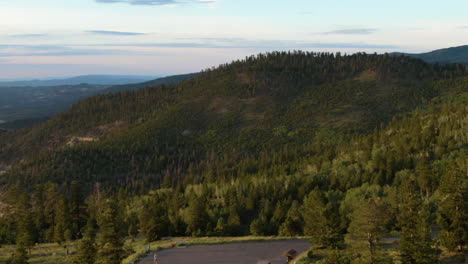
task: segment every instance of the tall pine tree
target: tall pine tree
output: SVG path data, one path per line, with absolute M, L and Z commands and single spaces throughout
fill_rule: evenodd
M 407 178 L 402 184 L 400 188 L 399 214 L 397 218 L 401 229 L 400 252 L 400 256 L 402 264 L 425 264 L 436 263 L 437 259 L 432 248 L 433 242 L 431 236 L 431 230 L 430 213 L 428 208 L 423 201 L 421 197 L 421 192 L 415 180 L 411 178 Z
M 441 229 L 440 235 L 442 244 L 450 250 L 453 251 L 463 252 L 463 246 L 466 242 L 468 238 L 468 223 L 467 219 L 468 215 L 468 206 L 467 202 L 468 198 L 468 181 L 463 171 L 453 164 L 447 173 L 442 176 L 440 190 L 440 199 L 438 213 L 438 223 Z
M 96 257 L 96 250 L 95 237 L 96 237 L 94 220 L 90 218 L 87 223 L 85 232 L 83 237 L 78 245 L 78 253 L 73 260 L 73 264 L 94 264 Z
M 352 243 L 349 243 L 354 250 L 361 255 L 361 258 L 367 259 L 366 263 L 372 264 L 381 263 L 387 263 L 389 262 L 382 250 L 379 243 L 380 239 L 386 231 L 386 225 L 389 219 L 389 214 L 387 205 L 380 199 L 369 199 L 361 204 L 359 208 L 354 211 L 348 230 L 347 240 Z
M 120 226 L 118 214 L 118 207 L 116 202 L 112 199 L 105 200 L 99 221 L 99 225 L 101 232 L 98 241 L 98 248 L 96 260 L 96 264 L 120 264 L 124 257 L 123 242 L 122 238 L 120 236 L 118 228 Z

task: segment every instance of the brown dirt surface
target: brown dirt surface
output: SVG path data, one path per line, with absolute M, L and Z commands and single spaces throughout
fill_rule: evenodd
M 273 241 L 271 242 L 250 242 L 214 245 L 200 246 L 192 246 L 184 248 L 177 248 L 165 250 L 156 253 L 158 258 L 158 264 L 254 264 L 261 263 L 282 264 L 286 263 L 286 259 L 281 254 L 290 249 L 296 250 L 299 254 L 308 250 L 311 246 L 308 240 L 303 239 L 301 240 Z M 152 253 L 139 264 L 153 264 L 153 253 Z

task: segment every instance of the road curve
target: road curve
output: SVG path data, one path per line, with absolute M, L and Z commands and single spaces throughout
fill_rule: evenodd
M 281 255 L 286 250 L 293 249 L 300 253 L 304 252 L 310 248 L 309 240 L 301 239 L 299 240 L 268 241 L 264 242 L 248 242 L 227 244 L 200 246 L 193 246 L 185 248 L 176 248 L 164 250 L 156 253 L 158 258 L 158 264 L 254 264 L 261 263 L 282 264 L 286 263 L 285 258 Z M 153 264 L 153 254 L 140 261 L 140 264 Z

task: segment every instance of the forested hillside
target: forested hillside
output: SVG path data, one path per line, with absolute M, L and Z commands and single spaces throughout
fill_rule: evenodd
M 62 183 L 75 179 L 92 184 L 96 182 L 110 182 L 114 185 L 121 185 L 150 188 L 159 186 L 165 176 L 174 181 L 192 181 L 207 178 L 205 165 L 211 159 L 223 157 L 233 164 L 223 168 L 222 178 L 240 177 L 249 171 L 239 169 L 240 164 L 261 158 L 262 153 L 279 153 L 285 148 L 300 147 L 319 135 L 359 133 L 368 132 L 389 121 L 395 116 L 411 110 L 436 96 L 448 93 L 453 89 L 464 89 L 453 85 L 441 85 L 439 80 L 454 78 L 465 74 L 465 68 L 457 65 L 443 67 L 430 65 L 418 60 L 398 56 L 357 54 L 348 56 L 296 52 L 298 53 L 274 53 L 252 57 L 207 71 L 196 77 L 175 85 L 149 87 L 138 90 L 96 96 L 85 100 L 45 124 L 4 137 L 0 158 L 6 163 L 15 163 L 21 159 L 28 158 L 8 173 L 2 180 L 11 183 L 24 180 L 39 183 L 50 180 Z M 187 177 L 189 170 L 195 173 Z M 212 177 L 217 178 L 215 170 Z
M 379 240 L 391 231 L 401 236 L 398 259 L 404 263 L 437 263 L 441 248 L 460 253 L 466 241 L 466 227 L 467 163 L 467 140 L 468 96 L 466 92 L 455 97 L 437 98 L 428 105 L 399 120 L 393 120 L 389 124 L 366 135 L 343 137 L 331 134 L 322 135 L 300 147 L 283 149 L 273 153 L 263 153 L 259 159 L 247 158 L 238 163 L 227 155 L 210 158 L 202 168 L 191 168 L 187 177 L 204 172 L 204 184 L 184 184 L 175 178 L 168 178 L 156 189 L 145 195 L 135 195 L 123 187 L 117 192 L 105 192 L 106 186 L 96 185 L 93 192 L 84 200 L 83 184 L 74 181 L 71 185 L 58 185 L 54 183 L 38 184 L 30 195 L 22 194 L 21 188 L 13 187 L 3 194 L 2 203 L 10 208 L 0 222 L 0 241 L 7 243 L 19 241 L 16 234 L 28 234 L 23 247 L 32 247 L 34 242 L 59 242 L 81 238 L 87 219 L 97 222 L 102 229 L 111 224 L 116 228 L 111 234 L 122 237 L 143 234 L 149 242 L 168 236 L 228 236 L 253 235 L 310 236 L 313 244 L 320 248 L 341 248 L 344 242 L 351 246 L 345 251 L 340 251 L 344 262 L 330 263 L 351 263 L 345 260 L 365 261 L 372 256 L 380 259 L 377 263 L 392 263 L 396 260 L 381 247 Z M 93 238 L 85 234 L 81 244 L 101 248 L 107 235 L 102 235 L 96 245 Z M 229 167 L 245 174 L 235 179 L 225 179 L 230 174 Z M 441 230 L 437 241 L 431 239 L 434 222 Z M 84 258 L 87 251 L 82 251 L 76 259 Z M 115 254 L 123 254 L 122 248 L 117 246 Z M 375 251 L 367 251 L 370 242 Z M 118 200 L 109 200 L 105 197 L 116 197 Z M 310 259 L 320 257 L 310 253 Z M 368 234 L 372 234 L 372 240 L 368 240 Z M 24 226 L 31 226 L 27 231 Z
M 2 134 L 2 160 L 13 167 L 0 176 L 2 187 L 0 210 L 0 243 L 17 243 L 18 251 L 33 247 L 35 242 L 60 242 L 82 238 L 75 264 L 97 252 L 97 263 L 105 263 L 110 255 L 121 260 L 124 256 L 122 237 L 144 235 L 148 242 L 168 236 L 227 236 L 254 235 L 309 236 L 314 247 L 336 250 L 336 260 L 321 263 L 390 263 L 438 263 L 441 252 L 453 254 L 463 263 L 463 252 L 467 237 L 467 166 L 468 78 L 462 65 L 439 66 L 402 56 L 357 54 L 348 56 L 296 52 L 263 54 L 205 71 L 199 75 L 175 85 L 158 86 L 88 98 L 46 123 L 28 130 Z M 398 237 L 397 254 L 390 254 L 389 249 L 382 246 L 381 239 L 390 233 Z M 310 263 L 318 259 L 313 249 L 309 254 Z M 93 232 L 98 227 L 100 231 L 97 242 Z
M 468 65 L 468 46 L 463 46 L 453 47 L 449 48 L 436 50 L 430 52 L 417 54 L 405 54 L 403 55 L 409 56 L 415 58 L 421 59 L 429 63 L 436 63 L 443 64 L 454 63 L 458 63 Z

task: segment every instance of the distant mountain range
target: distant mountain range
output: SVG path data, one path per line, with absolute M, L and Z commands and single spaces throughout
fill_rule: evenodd
M 429 63 L 438 63 L 442 64 L 457 63 L 464 64 L 468 65 L 468 45 L 464 45 L 466 46 L 461 46 L 442 49 L 436 50 L 430 52 L 417 54 L 405 53 L 393 53 L 396 54 L 409 56 L 411 57 L 421 59 Z
M 65 110 L 82 99 L 97 94 L 104 94 L 128 90 L 134 90 L 146 87 L 161 85 L 177 84 L 179 82 L 196 76 L 196 74 L 188 74 L 166 77 L 144 82 L 122 85 L 110 85 L 88 84 L 84 83 L 68 85 L 55 85 L 35 87 L 31 86 L 5 87 L 0 86 L 0 129 L 15 129 L 22 128 L 43 122 L 54 116 L 58 113 Z M 96 81 L 103 80 L 98 77 L 87 77 L 84 76 L 68 79 L 73 81 L 80 80 Z M 124 79 L 113 79 L 115 81 Z
M 3 81 L 0 78 L 0 87 L 23 87 L 27 86 L 32 87 L 49 86 L 72 85 L 88 84 L 99 85 L 118 85 L 134 83 L 138 83 L 145 82 L 159 77 L 157 76 L 145 76 L 123 75 L 84 75 L 74 77 L 61 79 L 39 80 Z

